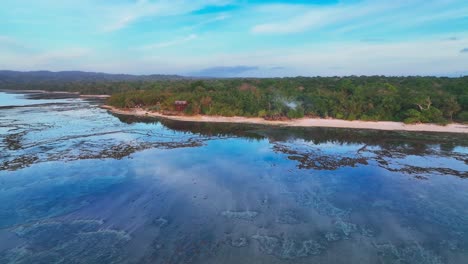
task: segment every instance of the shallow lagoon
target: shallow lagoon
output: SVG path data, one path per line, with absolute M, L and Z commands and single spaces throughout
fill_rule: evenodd
M 98 102 L 62 98 L 51 100 L 29 100 L 30 106 L 0 108 L 0 263 L 468 263 L 468 140 L 467 135 L 393 132 L 311 128 L 275 128 L 242 125 L 189 123 L 111 115 L 98 107 Z

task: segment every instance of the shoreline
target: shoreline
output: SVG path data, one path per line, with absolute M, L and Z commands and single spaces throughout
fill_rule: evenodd
M 106 99 L 110 97 L 110 95 L 100 95 L 84 94 L 80 94 L 79 96 L 80 98 L 91 99 L 89 98 L 96 99 Z
M 144 117 L 155 117 L 178 121 L 192 122 L 219 123 L 232 123 L 251 124 L 268 125 L 290 127 L 318 127 L 341 128 L 366 129 L 392 131 L 406 131 L 429 132 L 459 133 L 464 134 L 468 134 L 468 125 L 454 123 L 444 126 L 433 124 L 405 124 L 401 122 L 383 121 L 351 121 L 336 119 L 304 118 L 285 121 L 268 121 L 262 118 L 254 117 L 240 117 L 206 116 L 202 115 L 192 116 L 170 116 L 144 110 L 145 109 L 132 109 L 128 110 L 116 108 L 108 105 L 101 105 L 100 107 L 116 114 Z
M 66 94 L 70 95 L 77 96 L 80 98 L 95 99 L 106 99 L 110 97 L 110 95 L 98 94 L 82 94 L 79 92 L 60 91 L 56 91 L 36 90 L 16 90 L 0 89 L 0 93 L 1 92 L 16 94 L 32 94 L 36 93 L 45 94 Z

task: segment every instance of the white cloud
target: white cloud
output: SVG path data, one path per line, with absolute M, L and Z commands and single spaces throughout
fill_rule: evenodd
M 54 26 L 61 21 L 68 23 L 72 22 L 74 26 L 83 25 L 99 32 L 112 32 L 120 30 L 143 19 L 151 17 L 160 17 L 184 15 L 204 8 L 210 6 L 223 6 L 229 4 L 235 0 L 122 0 L 118 1 L 94 0 L 82 0 L 78 1 L 66 0 L 42 0 L 38 1 L 26 0 L 16 0 L 2 5 L 3 10 L 6 10 L 10 17 L 4 18 L 17 23 L 36 25 L 45 23 Z M 53 14 L 52 18 L 49 14 Z
M 362 2 L 358 4 L 340 4 L 333 6 L 311 6 L 313 7 L 302 6 L 302 10 L 300 15 L 295 15 L 278 22 L 259 24 L 255 26 L 250 30 L 254 33 L 265 34 L 281 34 L 302 32 L 311 29 L 317 28 L 344 21 L 347 21 L 378 12 L 390 9 L 394 4 L 375 2 Z
M 56 60 L 71 60 L 84 57 L 89 55 L 91 54 L 91 50 L 84 48 L 67 48 L 67 49 L 52 51 L 41 53 L 37 55 L 32 58 L 32 61 L 39 64 L 44 63 L 50 62 Z
M 110 24 L 108 24 L 103 27 L 103 31 L 107 32 L 111 32 L 119 30 L 125 27 L 129 24 L 134 21 L 136 17 L 131 15 L 126 15 L 118 19 L 114 22 Z
M 0 35 L 0 45 L 7 45 L 16 44 L 16 40 L 15 39 L 8 36 L 6 36 Z
M 0 68 L 16 70 L 44 70 L 42 69 L 55 70 L 72 69 L 75 67 L 85 66 L 88 56 L 92 55 L 92 50 L 84 48 L 66 48 L 58 50 L 26 53 L 22 51 L 12 52 L 3 52 L 0 49 Z
M 253 52 L 229 53 L 220 53 L 209 56 L 178 56 L 158 57 L 157 61 L 167 61 L 171 63 L 165 67 L 177 70 L 177 73 L 195 71 L 199 69 L 217 66 L 248 65 L 256 65 L 263 69 L 279 65 L 285 70 L 265 72 L 263 76 L 292 76 L 301 75 L 310 76 L 321 75 L 325 76 L 342 75 L 443 75 L 461 71 L 468 68 L 468 60 L 459 51 L 463 48 L 468 46 L 466 36 L 461 41 L 440 40 L 447 36 L 439 36 L 434 39 L 423 39 L 410 41 L 387 43 L 340 42 L 315 45 L 307 45 L 293 49 L 286 48 L 265 50 Z M 258 71 L 251 74 L 258 75 Z
M 203 8 L 207 6 L 221 6 L 226 5 L 232 2 L 232 0 L 158 0 L 156 1 L 140 0 L 134 3 L 129 3 L 121 5 L 109 6 L 103 7 L 106 9 L 106 13 L 110 14 L 110 22 L 104 25 L 103 30 L 109 32 L 119 30 L 142 18 L 158 16 L 173 16 L 186 14 Z
M 251 28 L 251 32 L 257 34 L 284 34 L 297 33 L 322 28 L 334 25 L 333 31 L 337 29 L 342 32 L 359 29 L 364 27 L 378 24 L 386 26 L 407 26 L 416 25 L 441 20 L 465 17 L 468 12 L 468 7 L 461 5 L 462 1 L 458 0 L 428 1 L 419 0 L 405 1 L 401 0 L 387 1 L 371 1 L 367 0 L 360 2 L 342 3 L 332 6 L 303 6 L 289 5 L 291 7 L 274 5 L 269 7 L 263 7 L 260 11 L 267 12 L 271 9 L 297 10 L 291 16 L 291 12 L 286 12 L 284 17 L 279 20 L 275 18 L 274 22 L 261 23 L 256 25 Z
M 0 36 L 0 48 L 13 49 L 21 49 L 25 50 L 28 49 L 26 45 L 17 39 L 9 36 L 1 35 Z
M 36 47 L 35 47 L 28 43 L 24 43 L 18 39 L 17 38 L 9 37 L 11 36 L 0 35 L 0 62 L 2 59 L 1 53 L 6 54 L 3 56 L 8 56 L 17 54 L 26 55 L 34 55 L 37 51 Z
M 438 74 L 468 70 L 466 54 L 459 51 L 468 47 L 468 33 L 459 28 L 450 29 L 452 18 L 468 17 L 468 6 L 460 0 L 437 0 L 433 1 L 413 0 L 372 1 L 361 2 L 345 0 L 336 5 L 315 6 L 283 4 L 269 5 L 259 4 L 242 6 L 226 14 L 218 13 L 191 13 L 211 5 L 221 5 L 231 2 L 218 0 L 134 0 L 106 1 L 84 0 L 79 1 L 63 0 L 46 0 L 36 1 L 16 0 L 22 3 L 16 9 L 6 8 L 10 15 L 6 20 L 17 27 L 16 32 L 5 31 L 0 34 L 0 69 L 73 69 L 136 73 L 177 73 L 192 72 L 205 68 L 236 65 L 259 66 L 263 69 L 278 66 L 285 67 L 270 74 L 292 75 L 403 74 Z M 227 19 L 220 28 L 198 35 L 190 33 L 199 27 Z M 143 19 L 140 30 L 112 34 L 92 34 L 103 31 L 112 32 L 126 27 Z M 446 35 L 436 35 L 429 26 L 420 31 L 410 26 L 426 24 L 441 21 L 436 30 L 445 29 Z M 306 31 L 306 33 L 286 40 L 283 36 L 267 37 L 249 34 L 249 29 L 256 34 L 284 34 Z M 165 28 L 152 21 L 154 16 L 183 16 L 164 21 Z M 17 25 L 11 21 L 15 19 L 31 19 L 31 25 Z M 96 52 L 82 48 L 71 48 L 77 44 L 84 47 L 92 47 Z M 361 42 L 365 40 L 385 39 L 383 41 Z M 148 27 L 153 27 L 151 32 L 145 32 Z M 45 23 L 37 26 L 34 21 Z M 186 29 L 187 21 L 192 22 Z M 49 19 L 50 14 L 54 14 L 53 19 Z M 156 29 L 158 38 L 154 38 Z
M 153 73 L 170 74 L 182 74 L 216 66 L 231 66 L 236 65 L 259 66 L 260 70 L 249 72 L 250 76 L 292 76 L 303 75 L 307 76 L 362 75 L 448 75 L 468 69 L 468 61 L 465 54 L 459 52 L 468 46 L 468 35 L 459 33 L 457 42 L 450 40 L 448 35 L 440 35 L 429 38 L 409 41 L 393 42 L 339 42 L 319 44 L 309 44 L 294 49 L 284 48 L 266 49 L 259 51 L 231 53 L 194 54 L 183 54 L 158 52 L 155 56 L 148 52 L 135 56 L 114 56 L 112 52 L 100 52 L 98 57 L 92 50 L 81 48 L 66 48 L 53 52 L 44 52 L 31 55 L 19 53 L 15 54 L 0 50 L 0 68 L 8 69 L 31 70 L 47 69 L 54 70 L 70 69 L 119 73 L 149 74 Z M 185 37 L 171 41 L 150 45 L 148 50 L 178 45 L 196 38 L 190 35 Z M 274 66 L 280 66 L 284 69 L 274 70 L 267 70 Z
M 199 37 L 195 34 L 192 34 L 186 37 L 173 40 L 165 42 L 156 43 L 143 46 L 142 49 L 148 50 L 150 49 L 154 49 L 165 48 L 180 45 L 189 42 L 198 38 Z
M 200 27 L 213 23 L 225 20 L 230 17 L 231 16 L 229 16 L 225 14 L 221 14 L 212 18 L 209 18 L 200 22 L 196 23 L 195 24 L 190 26 L 184 27 L 185 30 L 192 30 L 196 28 Z

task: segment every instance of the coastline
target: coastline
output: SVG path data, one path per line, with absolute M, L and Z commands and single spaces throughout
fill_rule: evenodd
M 18 90 L 0 89 L 0 92 L 10 93 L 25 94 L 37 93 L 46 94 L 63 94 L 67 95 L 78 96 L 79 98 L 92 99 L 106 99 L 110 97 L 110 95 L 98 94 L 82 94 L 78 92 L 58 91 L 35 90 Z
M 80 98 L 91 99 L 89 98 L 94 99 L 106 99 L 110 97 L 110 95 L 100 95 L 84 94 L 80 94 L 79 96 Z
M 100 107 L 116 114 L 137 116 L 144 117 L 158 117 L 176 121 L 218 123 L 233 123 L 252 124 L 269 125 L 291 127 L 320 127 L 341 128 L 366 129 L 392 131 L 407 131 L 430 132 L 459 133 L 468 134 L 468 125 L 454 123 L 444 126 L 433 124 L 405 124 L 401 122 L 383 121 L 351 121 L 336 119 L 304 118 L 285 121 L 268 121 L 262 118 L 254 117 L 241 117 L 205 116 L 201 115 L 193 116 L 169 116 L 153 112 L 149 112 L 143 109 L 136 109 L 126 110 L 117 108 L 107 105 L 101 105 Z

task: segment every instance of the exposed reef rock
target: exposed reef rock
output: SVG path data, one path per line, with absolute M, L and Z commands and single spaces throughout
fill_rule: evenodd
M 241 238 L 233 239 L 228 239 L 228 243 L 233 247 L 238 247 L 236 248 L 244 247 L 248 246 L 249 243 L 247 238 L 245 237 L 239 237 Z
M 297 167 L 300 169 L 330 170 L 335 170 L 339 168 L 344 166 L 348 166 L 353 167 L 359 164 L 366 165 L 368 164 L 366 158 L 358 156 L 354 158 L 348 157 L 342 157 L 335 155 L 325 155 L 321 153 L 309 152 L 302 152 L 298 150 L 295 150 L 288 146 L 283 144 L 276 143 L 273 148 L 275 151 L 283 153 L 288 155 L 288 159 L 296 161 L 299 163 Z
M 75 264 L 84 263 L 119 263 L 121 260 L 121 252 L 130 238 L 125 232 L 109 229 L 102 228 L 102 222 L 91 220 L 78 220 L 70 222 L 47 222 L 35 224 L 31 226 L 21 226 L 14 230 L 19 237 L 26 239 L 27 244 L 21 246 L 0 254 L 0 263 L 22 264 L 35 263 L 71 263 Z
M 432 252 L 426 249 L 422 246 L 418 244 L 408 244 L 400 246 L 397 246 L 391 243 L 385 244 L 376 244 L 374 245 L 377 250 L 381 256 L 381 263 L 392 264 L 409 263 L 428 264 L 443 264 L 442 260 L 436 255 Z
M 261 251 L 267 254 L 276 256 L 281 259 L 294 259 L 298 258 L 311 256 L 320 254 L 324 250 L 324 246 L 318 242 L 313 240 L 296 240 L 289 238 L 271 236 L 261 235 L 255 235 L 251 237 L 258 242 Z
M 230 219 L 238 219 L 242 220 L 251 221 L 258 215 L 258 212 L 254 211 L 224 211 L 220 213 L 223 216 Z

